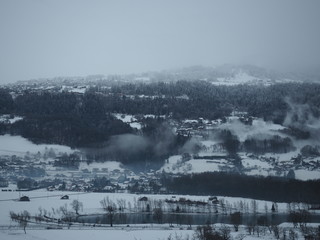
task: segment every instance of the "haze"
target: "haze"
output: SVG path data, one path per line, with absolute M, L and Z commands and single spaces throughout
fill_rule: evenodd
M 0 0 L 0 83 L 5 83 L 34 78 L 62 76 L 83 76 L 93 74 L 103 74 L 128 73 L 167 69 L 195 65 L 212 66 L 227 63 L 245 63 L 277 68 L 306 68 L 319 66 L 320 60 L 320 13 L 320 1 L 314 0 L 271 0 L 265 1 L 253 0 L 231 1 L 203 0 L 199 1 L 183 0 L 163 0 L 159 1 L 141 0 L 120 0 L 115 1 L 93 0 L 89 1 L 81 0 Z

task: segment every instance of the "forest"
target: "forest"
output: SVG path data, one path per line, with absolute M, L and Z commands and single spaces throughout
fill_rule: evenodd
M 320 85 L 311 83 L 286 83 L 267 86 L 256 85 L 217 86 L 205 81 L 177 81 L 175 82 L 163 82 L 114 84 L 112 88 L 103 88 L 99 86 L 92 87 L 83 94 L 59 91 L 52 92 L 44 90 L 39 91 L 27 90 L 21 91 L 13 98 L 11 94 L 15 89 L 6 88 L 0 89 L 0 114 L 6 114 L 22 116 L 23 120 L 10 124 L 0 123 L 0 134 L 20 135 L 36 143 L 50 143 L 66 145 L 73 148 L 100 149 L 93 154 L 89 150 L 87 155 L 96 160 L 104 158 L 106 154 L 112 159 L 126 163 L 154 159 L 155 162 L 162 161 L 170 155 L 176 154 L 188 139 L 183 136 L 173 134 L 169 129 L 168 123 L 170 119 L 178 122 L 184 119 L 196 119 L 203 118 L 211 120 L 223 119 L 233 111 L 247 111 L 249 116 L 262 118 L 267 121 L 287 125 L 284 133 L 300 139 L 308 139 L 313 133 L 304 128 L 305 121 L 309 121 L 311 117 L 318 118 L 320 114 Z M 273 152 L 277 153 L 291 151 L 294 147 L 290 139 L 274 135 L 271 139 L 259 140 L 248 138 L 241 147 L 248 152 L 258 153 Z M 144 148 L 136 148 L 136 151 L 127 152 L 117 148 L 112 151 L 105 149 L 115 136 L 136 136 L 151 144 L 146 144 Z M 136 115 L 153 114 L 155 118 L 142 118 L 142 128 L 138 130 L 115 118 L 113 113 L 130 114 Z M 234 154 L 239 148 L 237 136 L 222 136 L 228 144 L 226 146 L 229 153 Z M 299 116 L 290 116 L 293 121 L 285 123 L 288 112 L 298 105 L 304 108 L 303 119 Z
M 250 198 L 272 201 L 279 202 L 302 202 L 318 204 L 320 200 L 320 180 L 305 181 L 301 181 L 288 178 L 272 177 L 256 177 L 224 172 L 203 173 L 183 176 L 175 178 L 164 178 L 164 181 L 169 190 L 177 194 L 183 194 L 228 196 Z

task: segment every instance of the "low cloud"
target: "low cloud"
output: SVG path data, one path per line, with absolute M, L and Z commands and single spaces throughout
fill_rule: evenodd
M 288 111 L 285 119 L 283 125 L 287 127 L 292 127 L 297 128 L 301 130 L 306 131 L 310 133 L 311 139 L 316 140 L 320 140 L 320 119 L 314 115 L 315 112 L 319 112 L 319 109 L 311 109 L 309 105 L 307 104 L 300 104 L 294 103 L 291 99 L 287 98 L 285 100 L 289 107 L 289 111 Z
M 118 152 L 135 153 L 143 150 L 147 148 L 150 144 L 148 140 L 145 137 L 137 135 L 129 134 L 124 134 L 122 135 L 118 135 L 114 136 L 108 141 L 107 146 L 105 149 L 106 152 Z

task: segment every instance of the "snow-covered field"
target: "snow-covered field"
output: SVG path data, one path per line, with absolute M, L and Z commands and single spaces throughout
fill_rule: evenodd
M 9 240 L 47 240 L 68 239 L 87 240 L 87 239 L 102 240 L 108 239 L 117 240 L 169 240 L 167 239 L 177 240 L 198 239 L 193 237 L 195 236 L 195 230 L 188 230 L 184 227 L 180 228 L 175 227 L 171 229 L 158 226 L 160 227 L 151 228 L 131 227 L 129 228 L 125 227 L 117 229 L 113 228 L 95 229 L 94 228 L 88 229 L 74 229 L 44 230 L 27 229 L 26 235 L 22 229 L 12 228 L 14 229 L 4 229 L 0 230 L 0 239 Z M 232 225 L 228 225 L 214 224 L 212 228 L 218 230 L 222 227 L 230 228 L 230 239 L 234 239 L 253 240 L 257 239 L 272 240 L 276 240 L 277 238 L 265 228 L 260 230 L 259 237 L 257 233 L 249 235 L 245 226 L 241 225 L 239 227 L 239 231 L 235 232 Z M 299 230 L 292 227 L 292 224 L 288 223 L 284 223 L 278 226 L 280 237 L 284 237 L 284 231 L 287 238 L 291 233 L 294 233 L 294 239 L 299 240 L 305 239 L 303 235 Z M 308 224 L 309 229 L 311 227 L 316 230 L 319 224 Z
M 220 171 L 220 168 L 226 165 L 228 161 L 224 160 L 215 161 L 217 160 L 196 159 L 193 159 L 183 162 L 181 156 L 179 155 L 175 155 L 177 156 L 171 156 L 165 164 L 159 171 L 159 172 L 166 171 L 164 172 L 177 173 L 196 173 Z
M 7 114 L 3 114 L 5 115 L 0 115 L 0 123 L 11 124 L 12 124 L 23 119 L 23 117 L 19 116 L 11 116 Z
M 278 79 L 271 79 L 267 77 L 256 77 L 249 74 L 244 70 L 240 69 L 241 70 L 233 69 L 232 68 L 233 75 L 229 77 L 219 77 L 215 80 L 217 81 L 210 82 L 214 85 L 223 85 L 230 86 L 243 84 L 254 85 L 260 85 L 269 86 L 276 83 L 280 83 L 299 82 L 303 82 L 291 79 L 282 79 L 284 78 Z
M 115 202 L 122 199 L 126 201 L 127 207 L 130 204 L 133 209 L 138 199 L 144 196 L 147 196 L 150 201 L 155 200 L 160 200 L 171 199 L 172 195 L 142 195 L 122 193 L 89 193 L 75 192 L 55 191 L 51 192 L 44 189 L 34 191 L 22 192 L 11 191 L 13 192 L 0 192 L 0 225 L 8 225 L 10 222 L 9 212 L 12 211 L 19 213 L 26 210 L 32 215 L 38 214 L 40 208 L 50 212 L 54 209 L 57 209 L 67 204 L 70 211 L 72 209 L 70 204 L 73 200 L 77 200 L 83 203 L 83 210 L 81 214 L 103 213 L 100 202 L 102 200 L 106 197 Z M 235 206 L 241 202 L 251 204 L 252 199 L 233 197 L 218 197 L 219 200 L 224 199 L 224 202 L 230 204 L 230 206 Z M 210 196 L 200 196 L 176 195 L 174 199 L 185 198 L 194 201 L 200 201 L 207 202 Z M 265 205 L 270 210 L 273 202 L 257 200 L 257 208 L 259 212 L 265 212 Z M 287 204 L 283 203 L 278 203 L 278 212 L 285 212 Z M 19 198 L 25 195 L 30 198 L 30 202 L 22 202 L 18 201 Z M 59 199 L 65 195 L 69 195 L 69 200 L 64 200 Z
M 137 119 L 132 115 L 124 114 L 120 114 L 117 113 L 113 114 L 115 117 L 125 123 L 129 124 L 131 128 L 141 129 L 142 127 L 141 123 L 137 122 Z
M 320 170 L 312 170 L 312 171 L 304 169 L 301 169 L 293 171 L 295 172 L 295 177 L 296 179 L 305 180 L 309 180 L 320 179 Z
M 128 230 L 127 229 L 121 230 L 107 229 L 99 230 L 95 229 L 75 230 L 63 230 L 27 230 L 27 234 L 24 234 L 23 230 L 0 230 L 0 239 L 7 240 L 48 240 L 67 239 L 74 240 L 72 239 L 83 240 L 91 239 L 94 240 L 104 240 L 108 239 L 115 240 L 166 240 L 170 236 L 174 237 L 179 236 L 185 237 L 189 235 L 191 237 L 195 231 L 189 230 L 178 230 L 180 229 L 170 230 L 165 229 L 163 230 L 147 230 L 149 229 L 141 230 L 142 229 L 136 230 L 132 229 Z
M 102 171 L 106 172 L 107 171 L 109 172 L 117 169 L 121 172 L 125 171 L 121 163 L 119 162 L 112 161 L 108 161 L 103 163 L 98 162 L 94 162 L 89 164 L 89 166 L 87 163 L 83 162 L 80 163 L 79 170 L 81 171 L 86 169 L 91 172 L 96 170 L 98 171 Z
M 132 115 L 126 114 L 120 114 L 116 113 L 114 114 L 113 114 L 116 118 L 126 123 L 128 123 L 133 122 L 138 120 Z
M 14 136 L 6 134 L 7 135 L 0 135 L 0 155 L 22 155 L 22 156 L 28 152 L 31 153 L 35 153 L 39 152 L 43 153 L 46 149 L 47 148 L 48 149 L 52 148 L 55 152 L 70 153 L 75 152 L 69 147 L 60 145 L 50 144 L 40 144 L 38 145 L 33 143 L 25 138 L 24 138 L 20 136 Z
M 269 79 L 257 79 L 257 78 L 252 76 L 241 70 L 241 71 L 234 73 L 235 74 L 231 77 L 227 78 L 221 77 L 217 78 L 217 80 L 216 82 L 212 82 L 212 84 L 217 85 L 228 85 L 233 86 L 231 85 L 245 84 L 249 84 L 255 82 L 261 81 L 265 81 L 266 84 Z
M 159 171 L 160 172 L 164 171 L 168 173 L 173 173 L 175 174 L 180 173 L 187 174 L 209 172 L 221 171 L 230 165 L 227 160 L 221 159 L 217 160 L 199 159 L 191 159 L 187 161 L 182 161 L 182 155 L 176 155 L 170 157 Z M 242 153 L 240 155 L 242 159 L 242 164 L 245 170 L 245 174 L 253 176 L 257 175 L 260 176 L 277 176 L 278 173 L 274 170 L 274 166 L 273 166 L 268 162 L 261 159 L 255 158 L 251 158 Z M 303 169 L 297 169 L 299 170 L 294 170 L 295 174 L 295 178 L 301 180 L 309 180 L 320 179 L 320 170 L 318 169 L 311 170 Z M 291 158 L 291 153 L 286 154 L 277 154 L 279 162 L 284 162 Z M 287 171 L 283 171 L 281 175 L 286 177 Z M 202 156 L 213 155 L 204 153 L 200 152 Z M 273 155 L 265 155 L 271 157 L 276 157 Z M 209 146 L 208 144 L 209 140 L 205 142 Z

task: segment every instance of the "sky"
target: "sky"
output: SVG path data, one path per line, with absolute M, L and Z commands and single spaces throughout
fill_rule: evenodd
M 320 0 L 171 0 L 0 0 L 0 84 L 30 79 L 63 76 L 83 76 L 95 74 L 122 74 L 164 70 L 196 65 L 213 66 L 227 63 L 236 64 L 253 64 L 258 66 L 292 68 L 320 66 Z

